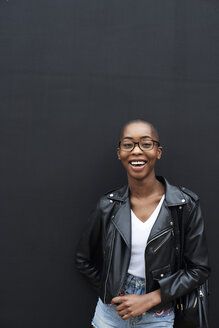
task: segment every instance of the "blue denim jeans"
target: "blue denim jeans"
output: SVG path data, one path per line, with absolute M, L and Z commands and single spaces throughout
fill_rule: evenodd
M 98 328 L 129 328 L 133 327 L 140 328 L 148 327 L 153 328 L 173 328 L 174 320 L 174 313 L 173 308 L 167 309 L 162 309 L 156 312 L 150 311 L 143 313 L 143 314 L 133 318 L 125 320 L 122 320 L 115 309 L 116 305 L 112 306 L 105 304 L 99 298 L 96 308 L 94 317 L 92 321 L 93 327 Z M 143 278 L 136 277 L 132 275 L 128 274 L 126 280 L 122 289 L 122 293 L 129 294 L 134 294 L 141 295 L 145 293 L 145 282 Z

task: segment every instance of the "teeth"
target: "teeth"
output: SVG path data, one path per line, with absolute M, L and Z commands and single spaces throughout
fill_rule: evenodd
M 144 165 L 145 163 L 145 161 L 131 161 L 130 163 L 133 165 Z

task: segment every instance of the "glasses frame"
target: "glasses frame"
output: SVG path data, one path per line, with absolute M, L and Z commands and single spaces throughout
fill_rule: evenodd
M 123 151 L 128 152 L 129 152 L 133 151 L 136 145 L 138 145 L 139 149 L 143 151 L 144 152 L 150 151 L 153 150 L 155 142 L 159 148 L 160 146 L 160 142 L 156 140 L 149 138 L 143 138 L 149 140 L 153 142 L 153 144 L 152 148 L 148 149 L 149 150 L 142 149 L 140 145 L 140 141 L 138 142 L 134 142 L 136 141 L 128 140 L 131 141 L 133 144 L 133 148 L 129 150 L 127 150 L 121 149 L 121 141 L 120 139 L 118 147 Z

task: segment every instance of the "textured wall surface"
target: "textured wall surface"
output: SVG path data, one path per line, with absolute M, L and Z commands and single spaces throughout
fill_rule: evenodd
M 0 328 L 52 328 L 89 327 L 96 300 L 95 296 L 84 281 L 73 268 L 73 256 L 80 232 L 97 200 L 102 193 L 125 182 L 126 178 L 115 152 L 121 125 L 130 119 L 139 118 L 151 121 L 158 127 L 164 150 L 163 158 L 158 165 L 158 173 L 167 177 L 170 182 L 186 186 L 200 195 L 206 225 L 212 269 L 211 282 L 211 328 L 217 328 L 217 304 L 219 267 L 217 251 L 218 247 L 218 171 L 219 41 L 219 3 L 215 0 L 152 0 L 109 0 L 18 0 L 0 0 L 0 146 L 1 160 L 0 199 Z

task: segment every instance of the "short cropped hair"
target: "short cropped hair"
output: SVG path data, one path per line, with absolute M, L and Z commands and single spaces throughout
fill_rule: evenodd
M 159 141 L 159 136 L 158 131 L 152 123 L 139 119 L 135 119 L 137 120 L 132 120 L 126 123 L 122 128 L 120 134 L 120 138 L 122 138 L 125 128 L 129 125 L 133 123 L 142 123 L 146 125 L 150 126 L 151 129 L 153 134 L 157 141 Z

